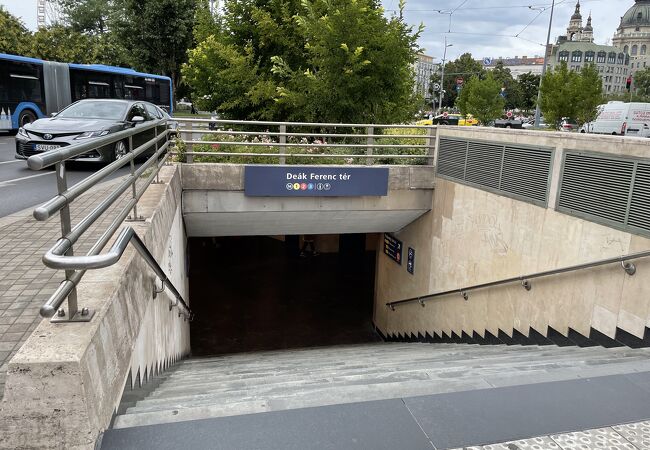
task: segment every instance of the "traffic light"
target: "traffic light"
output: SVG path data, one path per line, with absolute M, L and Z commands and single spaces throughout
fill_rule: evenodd
M 627 78 L 626 84 L 626 88 L 629 92 L 630 91 L 632 83 L 632 77 L 631 75 Z

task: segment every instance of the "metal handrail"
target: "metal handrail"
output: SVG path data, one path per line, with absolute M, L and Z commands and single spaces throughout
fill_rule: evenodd
M 357 124 L 335 123 L 294 122 L 255 121 L 237 120 L 215 119 L 181 118 L 175 119 L 180 123 L 216 123 L 240 125 L 283 126 L 281 125 L 290 126 L 327 127 L 328 128 L 334 127 L 351 128 L 366 128 L 370 127 L 377 128 L 402 128 L 406 129 L 425 128 L 437 128 L 437 125 L 392 124 Z
M 40 309 L 41 317 L 52 317 L 52 322 L 66 322 L 89 321 L 95 313 L 87 308 L 77 308 L 76 287 L 87 270 L 111 266 L 120 259 L 127 245 L 131 242 L 165 287 L 169 288 L 174 298 L 169 308 L 178 307 L 180 316 L 192 320 L 192 313 L 183 298 L 132 227 L 124 228 L 108 253 L 99 255 L 132 210 L 132 220 L 142 220 L 137 214 L 137 203 L 148 187 L 158 176 L 159 171 L 168 159 L 169 137 L 171 131 L 167 127 L 167 121 L 162 119 L 85 143 L 80 143 L 32 156 L 28 160 L 29 167 L 36 170 L 55 165 L 58 191 L 57 196 L 35 209 L 34 216 L 39 221 L 48 220 L 55 212 L 60 212 L 62 236 L 57 242 L 43 257 L 44 264 L 51 268 L 65 270 L 66 278 L 55 292 Z M 65 165 L 66 161 L 103 146 L 128 139 L 128 155 L 107 165 L 68 189 Z M 70 204 L 81 195 L 126 164 L 130 165 L 131 173 L 85 217 L 73 228 L 70 219 Z M 73 247 L 78 240 L 130 187 L 132 191 L 131 198 L 87 253 L 83 256 L 74 256 Z M 154 128 L 154 138 L 133 149 L 133 136 Z M 156 150 L 137 170 L 134 160 L 152 147 Z M 153 169 L 139 189 L 136 185 L 137 181 L 148 169 Z M 68 303 L 68 313 L 60 307 L 67 297 Z M 154 286 L 153 295 L 161 291 Z
M 581 270 L 594 267 L 616 263 L 621 263 L 622 267 L 628 275 L 633 276 L 636 272 L 636 266 L 629 261 L 647 257 L 650 257 L 650 251 L 646 251 L 637 253 L 580 264 L 563 268 L 539 272 L 531 274 L 508 278 L 492 282 L 484 283 L 436 293 L 424 295 L 386 303 L 387 307 L 394 311 L 396 307 L 404 304 L 417 302 L 424 306 L 425 302 L 438 297 L 445 296 L 456 293 L 461 295 L 465 300 L 469 300 L 469 291 L 518 282 L 527 290 L 531 290 L 532 286 L 531 280 L 537 278 Z

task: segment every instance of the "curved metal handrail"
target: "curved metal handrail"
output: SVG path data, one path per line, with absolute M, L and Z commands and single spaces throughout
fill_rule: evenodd
M 392 310 L 396 307 L 404 304 L 417 302 L 424 307 L 426 302 L 437 297 L 445 296 L 456 293 L 462 295 L 465 300 L 469 300 L 469 291 L 518 282 L 527 290 L 531 290 L 532 286 L 530 280 L 537 278 L 581 270 L 604 265 L 616 263 L 621 263 L 622 267 L 629 276 L 636 274 L 636 266 L 629 261 L 647 257 L 650 257 L 650 250 L 618 257 L 610 258 L 553 270 L 539 272 L 531 274 L 508 278 L 492 282 L 484 283 L 436 293 L 424 295 L 386 303 L 386 306 Z

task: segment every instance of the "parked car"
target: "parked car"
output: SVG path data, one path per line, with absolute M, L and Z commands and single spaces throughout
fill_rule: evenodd
M 593 123 L 592 132 L 599 134 L 622 135 L 641 137 L 650 137 L 650 103 L 627 103 L 616 101 L 611 101 L 604 105 L 599 106 L 599 112 L 597 118 Z
M 436 116 L 431 119 L 427 119 L 423 120 L 417 122 L 417 125 L 429 125 L 436 124 L 447 125 L 470 126 L 478 126 L 479 122 L 471 115 L 464 116 L 461 114 L 452 113 L 446 115 L 442 114 Z
M 26 159 L 33 155 L 66 146 L 90 141 L 122 130 L 141 127 L 153 120 L 170 119 L 167 113 L 151 103 L 139 101 L 104 99 L 84 99 L 71 104 L 52 117 L 37 120 L 20 128 L 16 136 L 16 159 Z M 122 140 L 91 151 L 75 158 L 80 161 L 89 161 L 105 163 L 111 162 L 128 154 L 128 140 Z M 134 148 L 154 138 L 155 129 L 151 128 L 135 134 L 133 138 Z M 153 153 L 156 149 L 153 148 L 144 155 Z M 176 122 L 172 121 L 167 126 L 174 126 Z
M 535 128 L 535 122 L 534 117 L 533 119 L 529 119 L 524 121 L 522 125 L 523 129 L 531 129 Z M 539 127 L 536 127 L 539 129 L 548 127 L 543 117 L 540 117 Z
M 570 132 L 577 131 L 578 129 L 578 123 L 573 119 L 567 117 L 563 117 L 558 127 L 560 131 Z
M 505 128 L 522 129 L 523 127 L 524 121 L 519 119 L 509 118 L 507 119 L 499 119 L 494 121 L 494 127 L 501 128 Z

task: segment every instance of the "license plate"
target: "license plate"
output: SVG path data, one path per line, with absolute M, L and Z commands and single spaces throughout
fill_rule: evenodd
M 41 151 L 46 151 L 50 150 L 57 149 L 61 146 L 53 144 L 34 144 L 33 146 L 34 150 Z

